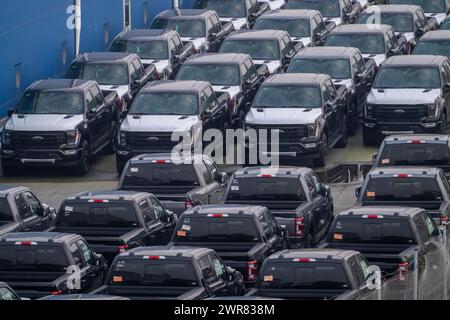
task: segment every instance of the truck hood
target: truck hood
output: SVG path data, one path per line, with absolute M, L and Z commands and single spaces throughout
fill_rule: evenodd
M 314 124 L 317 119 L 323 114 L 321 108 L 308 109 L 304 108 L 264 108 L 262 112 L 258 112 L 256 108 L 252 108 L 249 112 L 246 117 L 246 123 L 251 125 L 252 124 L 267 124 L 274 125 L 278 124 L 283 125 L 310 124 Z
M 206 43 L 206 38 L 204 37 L 199 38 L 185 37 L 181 37 L 182 42 L 189 42 L 189 41 L 193 43 L 195 49 L 199 51 L 204 43 L 205 45 Z
M 281 62 L 278 60 L 254 60 L 254 64 L 257 65 L 261 66 L 262 65 L 266 65 L 268 69 L 271 74 L 276 72 L 281 66 Z
M 332 79 L 332 80 L 336 87 L 344 86 L 348 89 L 351 89 L 352 85 L 353 87 L 353 83 L 352 79 Z
M 241 90 L 240 86 L 213 86 L 213 90 L 216 92 L 222 93 L 225 92 L 229 94 L 231 98 L 232 99 L 241 92 Z
M 339 26 L 343 24 L 344 23 L 343 19 L 338 17 L 328 18 L 325 17 L 326 22 L 327 21 L 331 21 L 336 23 L 336 26 Z
M 246 18 L 220 18 L 220 21 L 225 23 L 230 22 L 232 23 L 235 30 L 239 30 L 242 28 L 246 28 L 248 22 Z
M 145 59 L 141 59 L 142 63 L 147 66 L 152 64 L 155 65 L 157 72 L 160 73 L 164 72 L 164 71 L 169 65 L 169 60 L 157 60 Z
M 63 131 L 74 130 L 84 119 L 83 115 L 72 115 L 56 114 L 31 114 L 23 115 L 23 118 L 19 118 L 17 114 L 14 114 L 8 121 L 4 128 L 8 130 L 23 131 Z
M 374 59 L 376 66 L 378 67 L 380 66 L 382 62 L 384 62 L 387 58 L 385 54 L 362 54 L 364 58 L 370 58 Z
M 103 91 L 111 91 L 116 92 L 119 97 L 120 98 L 121 98 L 126 94 L 129 92 L 129 86 L 125 85 L 100 85 L 100 89 Z
M 427 18 L 431 18 L 432 17 L 436 18 L 438 25 L 441 25 L 444 20 L 445 20 L 446 16 L 446 14 L 444 13 L 425 13 L 425 15 Z
M 293 36 L 292 41 L 297 42 L 302 42 L 305 47 L 307 47 L 311 46 L 312 40 L 311 42 L 311 37 L 294 37 Z
M 435 102 L 437 98 L 441 95 L 440 89 L 434 89 L 429 91 L 424 89 L 383 89 L 381 93 L 378 89 L 372 89 L 368 96 L 367 101 L 370 104 L 408 104 L 412 105 L 425 104 L 431 104 Z
M 140 132 L 170 132 L 178 130 L 181 131 L 189 131 L 196 123 L 200 121 L 198 116 L 160 115 L 152 115 L 138 116 L 128 115 L 124 121 L 121 126 L 121 130 L 127 131 Z
M 261 2 L 261 3 L 265 2 L 269 4 L 270 10 L 275 10 L 280 9 L 285 5 L 285 1 L 283 0 L 260 0 L 257 2 Z

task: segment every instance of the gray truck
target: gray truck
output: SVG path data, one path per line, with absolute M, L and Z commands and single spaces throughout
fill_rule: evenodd
M 226 173 L 221 173 L 211 158 L 204 155 L 196 155 L 185 158 L 181 156 L 173 156 L 170 154 L 153 154 L 138 156 L 130 160 L 126 165 L 120 179 L 118 189 L 153 193 L 160 201 L 166 210 L 170 210 L 179 216 L 183 211 L 198 205 L 215 204 L 221 201 L 226 182 Z

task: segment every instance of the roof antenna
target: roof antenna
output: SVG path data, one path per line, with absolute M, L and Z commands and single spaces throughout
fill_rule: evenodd
M 172 0 L 172 5 L 176 15 L 178 16 L 182 13 L 180 13 L 179 4 L 179 0 Z

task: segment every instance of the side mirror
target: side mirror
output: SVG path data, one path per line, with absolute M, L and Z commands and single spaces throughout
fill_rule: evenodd
M 94 109 L 90 110 L 88 110 L 87 114 L 87 118 L 90 119 L 96 118 L 97 115 L 97 111 Z
M 378 156 L 378 153 L 374 153 L 372 157 L 372 163 L 375 164 Z
M 355 80 L 359 82 L 361 82 L 364 78 L 363 74 L 361 73 L 356 73 L 355 76 Z
M 96 103 L 99 105 L 103 104 L 104 100 L 104 99 L 101 95 L 97 95 L 96 98 Z
M 329 197 L 331 196 L 331 190 L 330 186 L 324 186 L 324 196 L 328 198 Z
M 15 109 L 13 108 L 12 108 L 8 110 L 7 115 L 9 117 L 11 117 L 14 113 Z
M 201 116 L 201 120 L 204 121 L 208 119 L 211 113 L 211 112 L 212 111 L 206 110 L 202 112 Z
M 328 112 L 332 110 L 333 109 L 333 105 L 332 103 L 328 101 L 328 102 L 325 103 L 324 108 L 325 112 Z
M 173 54 L 173 57 L 175 61 L 179 61 L 180 59 L 180 55 L 179 54 L 175 54 L 174 56 Z
M 225 184 L 227 180 L 227 174 L 226 172 L 222 172 L 220 173 L 221 183 L 224 184 Z
M 355 190 L 355 197 L 358 198 L 359 198 L 361 191 L 362 187 L 360 186 L 361 187 L 357 187 Z
M 52 209 L 49 205 L 45 204 L 42 204 L 42 215 L 43 217 L 47 217 L 51 215 L 50 214 L 52 210 Z
M 445 84 L 444 88 L 444 92 L 446 93 L 450 93 L 450 83 L 446 83 L 448 84 Z
M 235 270 L 230 267 L 226 267 L 227 269 L 228 274 L 229 278 L 230 283 L 231 282 L 234 281 L 234 274 Z
M 74 265 L 80 265 L 81 263 L 81 259 L 78 257 L 74 257 Z

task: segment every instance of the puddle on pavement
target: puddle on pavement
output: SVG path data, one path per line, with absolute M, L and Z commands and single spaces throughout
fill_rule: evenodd
M 350 183 L 355 182 L 362 181 L 372 167 L 372 164 L 342 164 L 334 167 L 315 171 L 323 183 L 327 184 L 346 183 Z

